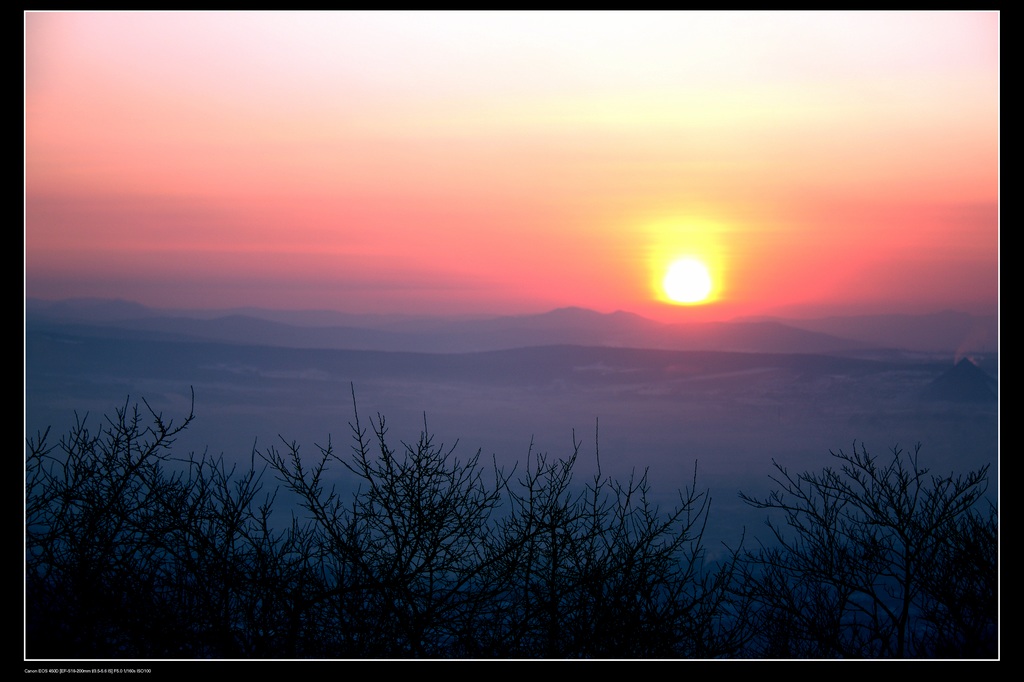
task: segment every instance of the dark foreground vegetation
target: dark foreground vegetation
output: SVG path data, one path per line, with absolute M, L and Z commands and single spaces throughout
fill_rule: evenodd
M 987 468 L 961 475 L 932 475 L 919 462 L 917 449 L 877 459 L 862 449 L 834 453 L 834 468 L 794 475 L 778 464 L 775 491 L 765 498 L 742 497 L 770 515 L 769 537 L 732 550 L 725 561 L 707 561 L 703 535 L 710 498 L 695 485 L 679 492 L 678 506 L 666 511 L 651 504 L 646 474 L 623 482 L 598 475 L 584 482 L 572 479 L 580 444 L 562 460 L 535 453 L 510 472 L 473 457 L 463 460 L 424 430 L 415 442 L 392 445 L 383 416 L 366 423 L 354 414 L 351 449 L 327 444 L 308 454 L 292 441 L 254 452 L 248 469 L 229 468 L 222 457 L 174 453 L 174 440 L 194 417 L 175 424 L 144 405 L 117 409 L 94 433 L 82 419 L 54 444 L 46 432 L 28 439 L 26 467 L 26 656 L 30 658 L 389 658 L 422 657 L 502 658 L 765 657 L 997 657 L 997 513 L 985 500 Z M 298 501 L 282 514 L 278 498 Z M 355 480 L 345 493 L 331 482 Z

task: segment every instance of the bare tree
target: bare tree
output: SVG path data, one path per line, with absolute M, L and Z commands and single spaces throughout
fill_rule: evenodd
M 708 562 L 703 542 L 711 499 L 694 478 L 667 512 L 653 503 L 646 471 L 621 481 L 603 475 L 595 432 L 596 474 L 581 483 L 572 477 L 582 446 L 575 436 L 568 458 L 528 452 L 525 468 L 508 473 L 436 442 L 425 421 L 419 438 L 395 448 L 380 414 L 364 428 L 353 395 L 352 448 L 337 454 L 330 439 L 306 459 L 295 441 L 249 453 L 249 465 L 228 466 L 223 456 L 171 454 L 176 436 L 193 421 L 192 411 L 177 426 L 145 403 L 130 409 L 127 402 L 94 433 L 82 418 L 53 446 L 46 431 L 26 441 L 26 652 L 30 657 L 277 658 L 473 657 L 990 656 L 997 654 L 997 511 L 979 509 L 987 485 L 987 467 L 963 476 L 932 476 L 919 462 L 918 453 L 894 449 L 892 459 L 881 463 L 863 449 L 834 453 L 839 467 L 794 476 L 777 464 L 777 490 L 764 499 L 742 496 L 747 503 L 783 516 L 769 521 L 770 539 L 756 551 L 738 549 L 718 565 Z M 288 515 L 274 510 L 282 499 L 295 504 Z M 264 491 L 268 470 L 281 485 Z
M 27 642 L 29 651 L 47 656 L 53 648 L 65 656 L 136 654 L 142 640 L 170 641 L 157 631 L 170 623 L 149 619 L 166 598 L 165 577 L 173 556 L 164 539 L 174 532 L 178 517 L 165 514 L 166 509 L 190 494 L 187 476 L 167 471 L 175 438 L 193 419 L 192 411 L 177 427 L 144 404 L 147 410 L 120 408 L 93 434 L 87 426 L 87 416 L 79 420 L 56 446 L 48 444 L 49 430 L 28 441 L 26 461 L 26 552 Z
M 493 655 L 563 657 L 662 657 L 726 655 L 737 643 L 732 637 L 737 630 L 723 617 L 733 572 L 730 564 L 713 571 L 704 561 L 703 533 L 709 509 L 709 496 L 693 487 L 679 492 L 679 505 L 665 514 L 650 500 L 647 473 L 624 482 L 603 477 L 594 440 L 598 471 L 586 485 L 573 485 L 572 473 L 582 445 L 573 437 L 573 452 L 568 458 L 553 460 L 545 454 L 528 453 L 526 470 L 516 485 L 510 486 L 511 509 L 500 526 L 504 545 L 497 581 L 504 585 L 498 617 L 490 623 L 489 646 Z
M 303 586 L 294 609 L 328 608 L 343 627 L 335 646 L 346 654 L 364 656 L 442 656 L 459 654 L 489 593 L 481 581 L 486 566 L 495 561 L 491 517 L 501 501 L 507 479 L 495 467 L 492 480 L 486 479 L 479 452 L 464 462 L 455 457 L 455 448 L 435 443 L 425 424 L 418 440 L 397 450 L 388 445 L 385 419 L 378 414 L 371 439 L 356 413 L 351 427 L 354 443 L 350 457 L 338 456 L 330 442 L 321 448 L 315 465 L 307 471 L 295 443 L 287 444 L 286 455 L 272 448 L 263 456 L 287 488 L 298 496 L 314 531 L 322 566 L 316 586 Z M 350 500 L 324 482 L 333 463 L 354 476 L 359 488 Z
M 983 542 L 990 553 L 993 546 L 977 532 L 995 528 L 976 524 L 975 508 L 987 490 L 987 466 L 963 476 L 932 476 L 919 460 L 920 444 L 911 453 L 895 447 L 889 460 L 880 462 L 855 444 L 852 452 L 831 452 L 839 467 L 794 475 L 776 462 L 778 488 L 762 499 L 740 494 L 745 503 L 780 514 L 783 522 L 767 521 L 773 542 L 745 555 L 744 597 L 757 606 L 760 622 L 756 655 L 807 657 L 891 657 L 935 655 L 937 615 L 952 606 L 941 592 L 940 571 L 970 561 L 967 548 L 975 541 Z M 986 586 L 972 585 L 971 590 L 995 588 L 990 575 L 974 573 L 971 580 L 981 580 Z M 942 628 L 954 627 L 951 620 L 943 617 Z

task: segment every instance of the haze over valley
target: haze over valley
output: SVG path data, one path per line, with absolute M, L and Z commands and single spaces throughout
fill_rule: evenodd
M 382 413 L 394 438 L 412 442 L 426 423 L 435 436 L 468 457 L 478 450 L 502 466 L 524 465 L 529 448 L 562 458 L 572 453 L 572 435 L 582 442 L 579 477 L 595 472 L 594 442 L 597 428 L 602 474 L 622 477 L 649 467 L 655 495 L 669 506 L 677 490 L 691 485 L 696 463 L 698 486 L 709 488 L 715 501 L 710 525 L 719 540 L 733 542 L 760 525 L 760 515 L 739 505 L 737 491 L 760 492 L 768 487 L 773 459 L 796 471 L 830 465 L 829 450 L 849 450 L 855 440 L 877 456 L 922 442 L 922 459 L 936 471 L 962 471 L 990 464 L 997 483 L 998 435 L 996 319 L 952 313 L 886 318 L 873 327 L 860 320 L 867 342 L 800 328 L 837 329 L 852 321 L 820 320 L 722 323 L 690 330 L 621 313 L 604 315 L 580 309 L 555 310 L 547 314 L 471 320 L 349 319 L 347 325 L 323 326 L 323 314 L 308 316 L 317 326 L 280 321 L 280 311 L 167 311 L 101 300 L 51 302 L 30 300 L 26 310 L 26 428 L 29 435 L 49 425 L 59 432 L 88 411 L 91 420 L 142 398 L 167 417 L 184 418 L 194 388 L 196 420 L 177 443 L 183 451 L 207 449 L 245 467 L 253 450 L 296 440 L 310 455 L 330 437 L 337 448 L 350 446 L 353 388 L 362 420 Z M 954 372 L 956 361 L 969 357 L 970 372 Z M 919 338 L 907 339 L 902 327 L 917 326 Z M 631 345 L 629 341 L 650 338 L 654 347 Z M 887 328 L 895 330 L 889 339 L 877 337 Z M 944 338 L 944 347 L 922 348 Z

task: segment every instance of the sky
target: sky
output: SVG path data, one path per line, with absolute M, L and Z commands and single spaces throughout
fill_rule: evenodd
M 25 14 L 25 296 L 42 298 L 112 297 L 172 308 L 260 307 L 444 315 L 526 314 L 574 305 L 604 312 L 626 310 L 664 321 L 727 319 L 753 315 L 808 316 L 953 310 L 989 314 L 999 307 L 999 12 L 379 12 L 29 12 Z M 685 256 L 704 263 L 713 282 L 707 300 L 674 304 L 661 285 L 672 262 Z

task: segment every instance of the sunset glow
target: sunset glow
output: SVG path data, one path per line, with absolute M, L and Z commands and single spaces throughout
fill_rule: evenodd
M 995 311 L 998 294 L 999 13 L 991 12 L 28 12 L 25 16 L 25 293 L 50 299 L 78 296 L 130 298 L 153 306 L 315 308 L 362 312 L 493 314 L 539 312 L 562 306 L 631 311 L 664 320 L 786 313 Z M 670 263 L 688 254 L 704 262 L 713 285 L 701 306 L 676 305 L 664 282 Z

